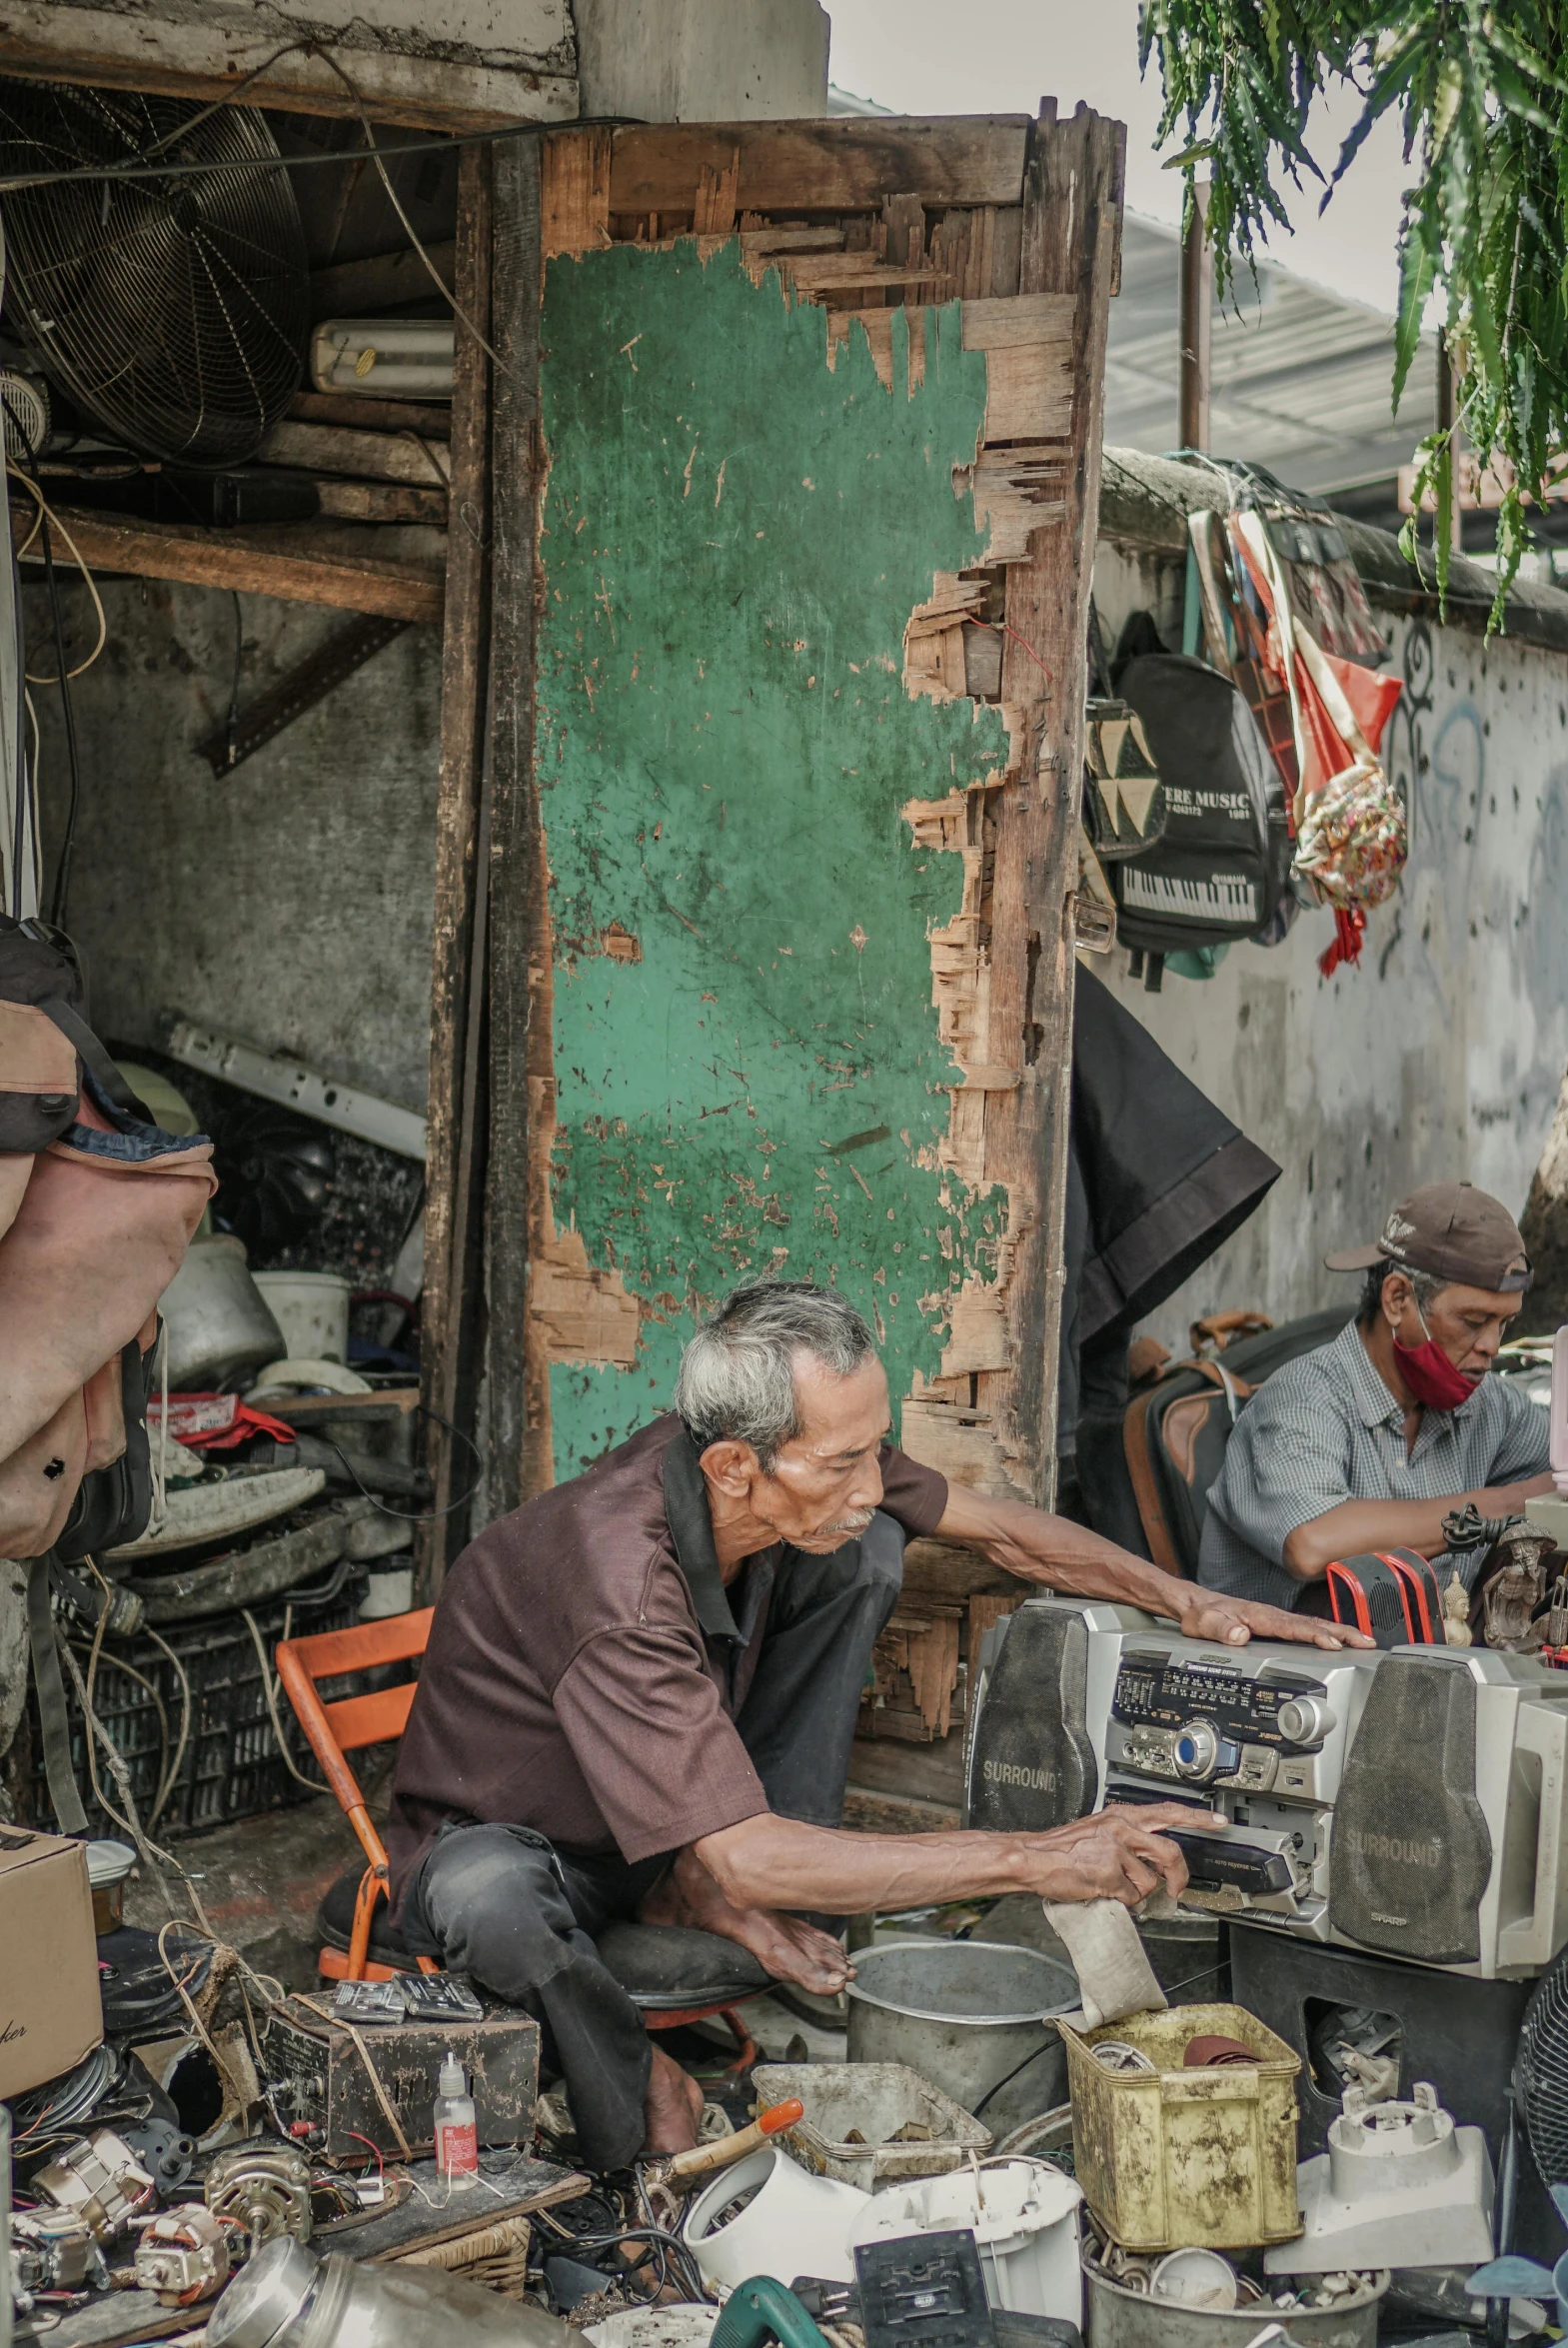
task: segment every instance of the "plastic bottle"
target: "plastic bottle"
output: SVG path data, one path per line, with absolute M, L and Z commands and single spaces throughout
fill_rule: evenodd
M 478 2174 L 477 2120 L 475 2102 L 469 2093 L 466 2074 L 454 2051 L 448 2049 L 440 2070 L 434 2114 L 435 2157 L 438 2173 L 452 2182 Z

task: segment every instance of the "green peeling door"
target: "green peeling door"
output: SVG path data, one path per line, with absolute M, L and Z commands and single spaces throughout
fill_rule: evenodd
M 873 1320 L 908 1447 L 962 1479 L 1044 1496 L 1049 1488 L 1071 935 L 1083 615 L 1097 467 L 1099 377 L 1117 217 L 1115 128 L 1084 117 L 1065 125 L 1021 119 L 954 126 L 854 124 L 567 133 L 546 141 L 539 398 L 541 440 L 533 749 L 549 912 L 535 951 L 534 1021 L 547 1021 L 553 1085 L 538 1086 L 526 1352 L 532 1438 L 524 1486 L 567 1478 L 667 1407 L 682 1344 L 699 1316 L 738 1282 L 774 1275 L 836 1284 Z

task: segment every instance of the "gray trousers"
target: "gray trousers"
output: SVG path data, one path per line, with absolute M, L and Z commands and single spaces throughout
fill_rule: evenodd
M 585 2162 L 598 2172 L 627 2167 L 643 2147 L 651 2048 L 638 2009 L 598 1958 L 595 1937 L 616 1919 L 630 1917 L 672 1861 L 672 1852 L 631 1865 L 616 1853 L 585 1856 L 556 1851 L 546 1836 L 522 1825 L 474 1822 L 444 1826 L 409 1890 L 402 1917 L 405 1942 L 542 2020 L 546 2064 L 564 2079 Z M 775 1813 L 832 1827 L 840 1819 L 852 1737 L 873 1644 L 894 1609 L 901 1583 L 903 1533 L 879 1511 L 861 1539 L 823 1558 L 790 1551 L 779 1567 L 758 1668 L 736 1722 Z

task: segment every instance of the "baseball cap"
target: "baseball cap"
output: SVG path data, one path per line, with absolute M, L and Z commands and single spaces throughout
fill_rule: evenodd
M 1519 1228 L 1501 1202 L 1468 1182 L 1424 1184 L 1393 1207 L 1376 1242 L 1326 1255 L 1325 1266 L 1338 1272 L 1371 1268 L 1379 1262 L 1495 1292 L 1523 1292 L 1534 1276 Z

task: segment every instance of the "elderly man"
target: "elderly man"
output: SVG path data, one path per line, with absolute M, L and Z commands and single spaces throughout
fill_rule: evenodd
M 888 1445 L 888 1388 L 866 1322 L 838 1294 L 795 1283 L 768 1283 L 736 1292 L 687 1347 L 671 1414 L 483 1533 L 460 1557 L 443 1590 L 399 1759 L 387 1842 L 405 1942 L 542 2016 L 587 2161 L 600 2170 L 693 2143 L 702 2092 L 646 2035 L 634 2005 L 598 1959 L 593 1937 L 618 1916 L 696 1925 L 741 1942 L 778 1977 L 831 1993 L 849 1974 L 840 1943 L 790 1911 L 845 1913 L 1026 1889 L 1058 1901 L 1108 1896 L 1128 1904 L 1185 1878 L 1178 1850 L 1157 1829 L 1194 1813 L 1180 1804 L 1109 1810 L 1047 1834 L 941 1833 L 895 1837 L 838 1830 L 854 1722 L 872 1646 L 897 1600 L 904 1535 L 935 1534 L 972 1545 L 1025 1581 L 1132 1602 L 1211 1640 L 1352 1637 L 1173 1580 L 1074 1523 L 957 1486 Z
M 1547 1415 L 1507 1380 L 1486 1376 L 1532 1276 L 1519 1229 L 1501 1202 L 1465 1182 L 1420 1187 L 1392 1209 L 1377 1242 L 1326 1257 L 1329 1269 L 1366 1273 L 1360 1312 L 1333 1342 L 1277 1369 L 1242 1411 L 1209 1498 L 1200 1554 L 1199 1582 L 1209 1588 L 1288 1607 L 1337 1559 L 1402 1546 L 1438 1560 L 1441 1582 L 1457 1571 L 1468 1586 L 1484 1552 L 1448 1553 L 1443 1520 L 1472 1501 L 1483 1517 L 1517 1514 L 1528 1497 L 1550 1489 Z

